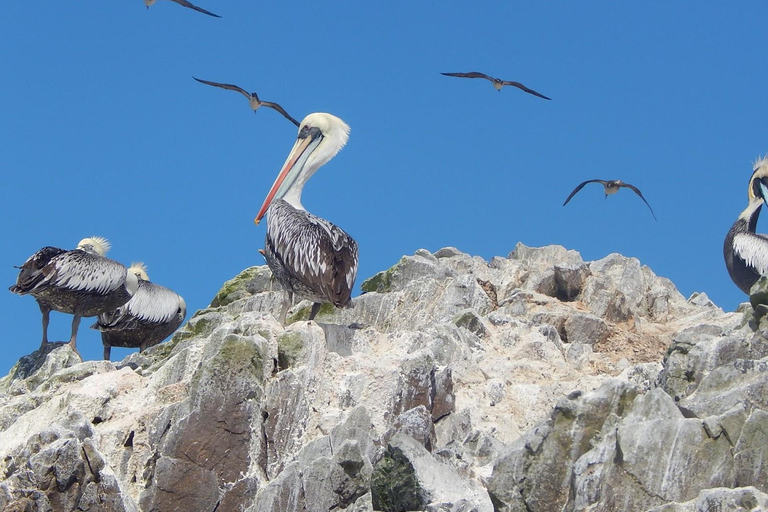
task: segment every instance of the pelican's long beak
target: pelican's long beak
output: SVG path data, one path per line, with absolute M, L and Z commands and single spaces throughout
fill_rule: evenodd
M 768 205 L 768 177 L 758 178 L 759 185 L 760 197 L 762 197 L 764 202 Z
M 309 156 L 317 147 L 322 139 L 322 132 L 316 128 L 309 128 L 305 126 L 300 131 L 296 142 L 266 198 L 254 221 L 256 225 L 262 220 L 273 200 L 282 198 L 295 182 L 303 170 Z

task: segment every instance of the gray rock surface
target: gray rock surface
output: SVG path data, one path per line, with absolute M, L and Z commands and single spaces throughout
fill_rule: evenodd
M 275 321 L 283 296 L 266 266 L 249 268 L 225 283 L 208 308 L 197 312 L 170 341 L 119 362 L 81 361 L 65 346 L 32 354 L 22 359 L 0 383 L 0 509 L 6 511 L 95 510 L 122 511 L 423 511 L 446 512 L 621 510 L 764 510 L 768 486 L 768 321 L 759 294 L 738 313 L 724 313 L 700 293 L 685 301 L 669 280 L 658 277 L 636 260 L 615 254 L 587 263 L 577 253 L 557 246 L 534 248 L 519 244 L 509 256 L 486 261 L 447 247 L 433 254 L 423 249 L 365 281 L 352 309 L 322 308 L 315 322 L 307 322 L 309 302 L 294 305 L 285 328 Z

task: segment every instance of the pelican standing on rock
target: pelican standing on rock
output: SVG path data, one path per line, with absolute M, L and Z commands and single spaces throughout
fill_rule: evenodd
M 49 246 L 42 249 L 30 257 L 20 268 L 20 272 L 15 285 L 10 287 L 11 292 L 21 295 L 30 294 L 36 298 L 42 313 L 43 334 L 41 348 L 48 344 L 47 332 L 50 311 L 53 310 L 74 315 L 69 344 L 76 353 L 76 337 L 81 318 L 95 316 L 102 312 L 116 308 L 128 302 L 138 289 L 138 279 L 121 264 L 105 257 L 111 246 L 106 239 L 99 237 L 92 237 L 81 240 L 76 249 L 69 251 Z
M 268 107 L 274 109 L 298 127 L 299 126 L 299 122 L 291 116 L 277 103 L 260 100 L 256 92 L 249 93 L 240 87 L 236 85 L 215 82 L 199 79 L 193 76 L 193 79 L 204 84 L 238 92 L 248 99 L 250 107 L 255 112 L 262 106 Z
M 751 288 L 760 277 L 768 272 L 768 236 L 756 233 L 756 228 L 761 208 L 768 196 L 768 158 L 762 158 L 754 166 L 754 170 L 749 182 L 748 193 L 748 206 L 740 215 L 729 231 L 725 239 L 723 249 L 726 266 L 731 279 L 744 293 L 749 294 Z
M 635 192 L 646 204 L 651 212 L 655 220 L 657 220 L 653 211 L 650 205 L 644 197 L 641 191 L 637 187 L 619 180 L 611 180 L 591 179 L 593 180 L 588 180 L 581 183 L 570 193 L 563 204 L 564 207 L 578 191 L 579 192 L 586 184 L 593 183 L 599 183 L 603 185 L 606 199 L 610 195 L 614 194 L 621 188 L 628 188 Z
M 358 244 L 343 230 L 326 220 L 315 216 L 305 210 L 301 203 L 302 190 L 308 179 L 323 165 L 336 155 L 347 142 L 349 131 L 349 126 L 339 118 L 327 113 L 313 113 L 304 118 L 299 128 L 297 140 L 256 217 L 256 225 L 267 214 L 267 227 L 264 256 L 271 270 L 286 292 L 280 319 L 283 325 L 294 295 L 314 302 L 309 319 L 313 320 L 323 302 L 331 302 L 337 307 L 349 306 L 358 267 Z
M 150 282 L 144 263 L 132 263 L 127 271 L 138 278 L 138 290 L 128 302 L 116 309 L 98 314 L 98 321 L 90 327 L 100 331 L 104 348 L 104 359 L 109 361 L 112 346 L 132 348 L 139 348 L 140 352 L 159 343 L 174 332 L 182 323 L 186 315 L 186 304 L 183 298 L 168 288 Z

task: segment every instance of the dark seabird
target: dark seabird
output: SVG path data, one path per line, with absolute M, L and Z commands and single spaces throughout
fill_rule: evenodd
M 528 93 L 550 101 L 552 99 L 541 94 L 534 90 L 529 88 L 518 82 L 498 79 L 479 72 L 469 72 L 467 73 L 440 73 L 443 75 L 452 77 L 475 78 L 483 78 L 491 82 L 496 90 L 500 92 L 503 86 L 514 86 Z
M 220 83 L 199 79 L 192 77 L 197 81 L 204 84 L 238 92 L 245 96 L 248 100 L 251 108 L 255 113 L 259 107 L 264 106 L 272 108 L 281 114 L 295 125 L 299 127 L 299 122 L 289 115 L 279 104 L 272 102 L 260 100 L 256 92 L 249 93 L 243 89 L 235 85 L 223 83 Z
M 222 17 L 199 7 L 193 4 L 186 0 L 170 0 L 180 5 L 194 10 L 201 13 L 214 17 L 220 18 Z M 151 5 L 155 4 L 157 0 L 143 0 L 148 9 Z
M 128 302 L 116 309 L 99 314 L 97 321 L 91 328 L 101 331 L 105 361 L 110 359 L 111 347 L 139 348 L 141 352 L 150 347 L 157 345 L 174 332 L 182 323 L 186 315 L 186 305 L 183 298 L 168 288 L 150 282 L 143 263 L 133 263 L 127 270 L 138 278 L 138 290 Z
M 125 304 L 138 290 L 138 279 L 121 264 L 105 257 L 110 245 L 106 239 L 99 237 L 84 238 L 73 251 L 47 246 L 33 255 L 22 265 L 16 284 L 10 287 L 10 291 L 22 295 L 29 294 L 36 298 L 42 313 L 43 334 L 41 348 L 48 343 L 47 332 L 50 311 L 53 310 L 74 315 L 69 344 L 77 353 L 76 337 L 81 317 L 90 317 Z
M 591 179 L 593 180 L 588 180 L 581 183 L 572 191 L 563 204 L 564 207 L 578 191 L 579 192 L 586 184 L 593 183 L 601 183 L 604 187 L 605 197 L 616 193 L 621 188 L 628 188 L 635 192 L 645 203 L 651 212 L 655 220 L 657 220 L 653 211 L 650 205 L 644 197 L 640 190 L 636 187 L 620 180 L 609 180 Z
M 754 170 L 749 182 L 748 193 L 748 206 L 741 213 L 729 231 L 725 239 L 723 250 L 726 266 L 731 279 L 744 293 L 749 294 L 751 288 L 761 275 L 768 273 L 768 236 L 756 233 L 756 228 L 761 208 L 768 196 L 768 158 L 763 158 L 754 165 Z
M 316 170 L 334 157 L 348 140 L 349 127 L 340 119 L 328 113 L 313 113 L 304 118 L 299 128 L 297 140 L 255 219 L 256 225 L 267 214 L 267 229 L 264 255 L 271 270 L 286 292 L 286 296 L 280 316 L 280 322 L 284 324 L 287 311 L 293 300 L 294 295 L 314 302 L 310 315 L 310 321 L 314 318 L 323 302 L 331 302 L 337 307 L 351 306 L 350 301 L 358 267 L 358 246 L 354 239 L 337 226 L 306 211 L 300 202 L 303 186 Z

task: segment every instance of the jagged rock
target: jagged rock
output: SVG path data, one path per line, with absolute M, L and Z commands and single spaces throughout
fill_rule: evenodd
M 684 503 L 673 503 L 662 505 L 652 508 L 647 512 L 693 512 L 726 511 L 743 512 L 768 510 L 768 495 L 750 486 L 732 489 L 724 488 L 709 489 L 701 491 L 697 497 Z
M 656 276 L 638 261 L 615 254 L 594 262 L 583 262 L 578 253 L 556 246 L 533 248 L 518 244 L 508 258 L 496 257 L 487 262 L 453 248 L 419 251 L 366 281 L 352 309 L 322 308 L 315 322 L 307 322 L 308 300 L 292 306 L 287 327 L 276 322 L 284 296 L 266 266 L 250 267 L 225 283 L 209 307 L 197 312 L 171 340 L 118 362 L 82 361 L 66 346 L 53 345 L 22 359 L 0 383 L 0 509 L 18 511 L 80 510 L 139 511 L 321 511 L 425 510 L 430 512 L 636 510 L 667 506 L 762 506 L 767 486 L 763 461 L 768 460 L 768 318 L 756 317 L 748 304 L 735 314 L 724 313 L 701 293 L 686 301 L 669 280 Z M 731 493 L 715 486 L 740 487 Z

